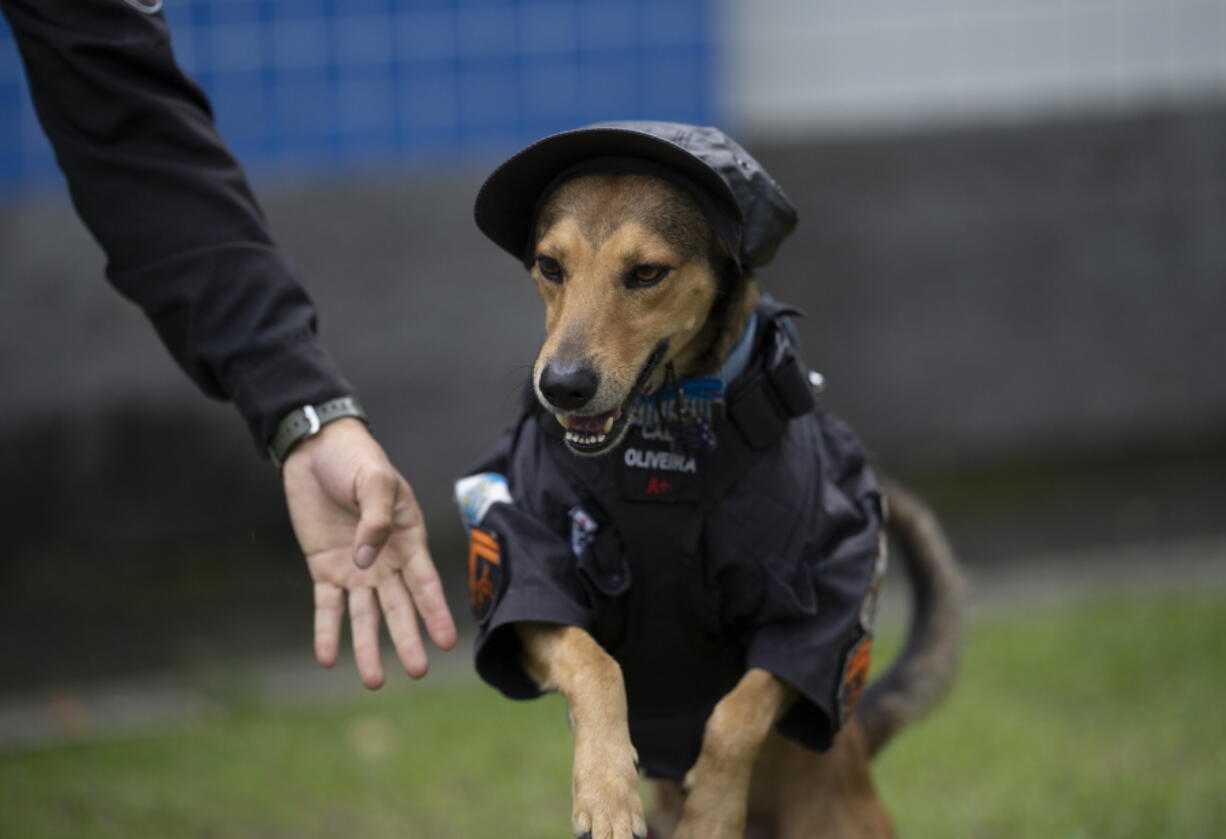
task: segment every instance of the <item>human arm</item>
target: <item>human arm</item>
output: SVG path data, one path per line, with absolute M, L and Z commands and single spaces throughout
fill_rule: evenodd
M 164 19 L 123 0 L 0 0 L 22 53 L 36 109 L 68 181 L 75 208 L 107 255 L 107 276 L 120 292 L 143 308 L 176 361 L 208 396 L 234 401 L 247 422 L 258 451 L 263 455 L 280 419 L 301 406 L 318 404 L 353 391 L 317 338 L 315 309 L 272 239 L 242 171 L 215 130 L 207 99 L 176 65 Z M 362 678 L 371 687 L 382 681 L 377 662 L 378 604 L 385 608 L 398 653 L 410 674 L 424 672 L 425 656 L 412 614 L 420 612 L 433 639 L 447 649 L 456 637 L 425 543 L 420 513 L 409 487 L 362 424 L 351 420 L 333 423 L 291 452 L 284 477 L 290 514 L 316 586 L 317 614 L 323 616 L 321 663 L 334 661 L 344 587 L 349 589 Z M 401 580 L 401 597 L 389 581 Z
M 295 408 L 353 392 L 316 336 L 316 311 L 282 252 L 275 246 L 242 171 L 213 126 L 211 110 L 201 90 L 177 67 L 163 16 L 144 13 L 124 0 L 0 0 L 21 52 L 37 113 L 65 174 L 75 208 L 107 256 L 107 277 L 120 292 L 144 309 L 173 358 L 209 397 L 235 401 L 261 455 L 278 421 Z

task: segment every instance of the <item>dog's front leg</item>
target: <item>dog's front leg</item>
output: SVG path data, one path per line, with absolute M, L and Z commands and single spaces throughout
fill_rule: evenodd
M 626 695 L 620 667 L 588 633 L 578 628 L 525 622 L 516 626 L 523 646 L 527 671 L 543 690 L 561 692 L 568 701 L 575 740 L 572 785 L 572 825 L 575 835 L 587 839 L 643 839 L 646 829 L 638 788 L 637 758 L 629 736 Z
M 717 703 L 705 726 L 702 749 L 685 782 L 688 793 L 674 839 L 741 839 L 744 834 L 750 783 L 755 760 L 764 741 L 793 696 L 792 689 L 764 670 L 752 669 L 743 676 L 738 685 Z

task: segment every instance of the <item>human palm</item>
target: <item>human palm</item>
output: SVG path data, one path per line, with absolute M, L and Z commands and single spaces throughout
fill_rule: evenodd
M 401 664 L 409 676 L 419 677 L 427 671 L 428 661 L 418 625 L 419 615 L 435 645 L 447 650 L 455 645 L 456 631 L 427 545 L 423 517 L 409 485 L 390 463 L 382 449 L 359 420 L 337 420 L 293 450 L 284 465 L 284 484 L 291 520 L 315 586 L 315 656 L 324 667 L 333 667 L 337 658 L 346 591 L 356 663 L 363 683 L 371 689 L 381 686 L 384 678 L 378 643 L 380 614 L 384 616 Z

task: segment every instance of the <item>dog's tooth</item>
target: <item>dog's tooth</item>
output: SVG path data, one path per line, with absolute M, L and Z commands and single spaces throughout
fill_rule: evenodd
M 566 415 L 556 414 L 555 418 L 563 428 L 569 430 L 570 428 L 567 419 Z
M 612 429 L 615 422 L 615 417 L 611 416 L 606 419 L 603 429 L 604 434 L 608 434 Z

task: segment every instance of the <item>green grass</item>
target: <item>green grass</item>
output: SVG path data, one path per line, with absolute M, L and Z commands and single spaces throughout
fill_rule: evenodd
M 876 777 L 904 838 L 1211 837 L 1226 835 L 1226 592 L 1177 596 L 1121 597 L 1077 607 L 979 621 L 970 634 L 959 688 L 937 715 L 903 734 L 882 756 Z M 331 707 L 296 711 L 253 707 L 247 701 L 189 726 L 150 732 L 139 738 L 0 757 L 0 837 L 350 837 L 566 837 L 569 805 L 569 745 L 564 706 L 555 698 L 512 704 L 475 685 L 426 683 Z
M 130 741 L 65 748 L 0 759 L 0 837 L 256 837 L 445 837 L 562 836 L 568 809 L 569 777 L 568 733 L 565 706 L 555 697 L 511 705 L 486 688 L 468 684 L 437 687 L 424 683 L 414 689 L 383 692 L 340 707 L 310 710 L 248 709 Z
M 880 757 L 877 776 L 903 837 L 955 836 L 988 839 L 1057 838 L 1226 837 L 1226 594 L 1215 592 L 1157 598 L 1129 597 L 977 624 L 967 646 L 962 677 L 951 699 L 930 720 L 905 733 Z

